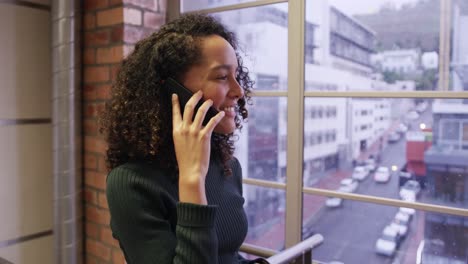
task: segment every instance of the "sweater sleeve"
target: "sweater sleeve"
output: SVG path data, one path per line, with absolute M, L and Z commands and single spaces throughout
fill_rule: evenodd
M 207 206 L 184 203 L 177 203 L 177 224 L 174 232 L 171 228 L 170 213 L 163 198 L 164 187 L 158 186 L 153 182 L 136 171 L 125 168 L 116 168 L 107 176 L 107 196 L 111 218 L 111 226 L 114 236 L 118 239 L 126 257 L 128 264 L 150 264 L 157 263 L 166 264 L 175 263 L 179 264 L 192 263 L 212 263 L 216 264 L 218 260 L 218 244 L 214 225 L 217 208 L 213 206 Z

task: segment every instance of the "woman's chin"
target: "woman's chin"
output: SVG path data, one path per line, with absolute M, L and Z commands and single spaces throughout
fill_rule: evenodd
M 225 135 L 233 133 L 235 131 L 236 127 L 234 120 L 227 120 L 223 119 L 214 129 L 214 132 L 220 134 L 225 134 Z

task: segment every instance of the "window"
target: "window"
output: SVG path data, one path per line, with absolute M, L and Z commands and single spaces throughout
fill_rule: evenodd
M 236 154 L 240 159 L 246 177 L 286 183 L 296 186 L 299 179 L 303 182 L 302 207 L 289 203 L 283 190 L 245 184 L 247 209 L 249 215 L 249 243 L 279 250 L 292 241 L 299 226 L 286 225 L 285 212 L 302 210 L 302 239 L 319 232 L 328 241 L 313 251 L 314 259 L 326 263 L 335 260 L 356 263 L 384 263 L 388 262 L 415 263 L 419 244 L 422 263 L 464 263 L 468 256 L 466 250 L 467 218 L 451 213 L 437 215 L 429 211 L 413 210 L 409 231 L 394 257 L 377 256 L 374 245 L 385 227 L 401 208 L 382 205 L 377 200 L 364 203 L 344 198 L 338 207 L 326 207 L 327 197 L 311 193 L 308 187 L 337 191 L 343 178 L 352 178 L 354 166 L 373 159 L 377 165 L 397 168 L 388 183 L 377 184 L 372 174 L 367 174 L 354 192 L 400 202 L 400 170 L 406 170 L 417 179 L 421 187 L 416 200 L 429 206 L 438 205 L 448 208 L 468 208 L 468 178 L 466 165 L 468 142 L 468 91 L 468 66 L 465 59 L 468 53 L 463 36 L 467 11 L 465 1 L 451 1 L 454 15 L 441 20 L 440 5 L 450 1 L 433 0 L 423 1 L 366 1 L 306 0 L 306 11 L 303 70 L 287 71 L 296 64 L 288 54 L 287 46 L 297 42 L 287 23 L 289 19 L 300 17 L 286 3 L 245 8 L 216 14 L 242 36 L 248 32 L 255 36 L 255 50 L 246 49 L 250 57 L 245 59 L 252 73 L 263 78 L 265 84 L 275 75 L 279 91 L 288 91 L 288 95 L 276 94 L 269 85 L 257 86 L 268 94 L 254 97 L 254 104 L 250 112 L 252 116 L 237 144 Z M 276 111 L 265 111 L 272 105 L 289 106 L 294 117 L 304 113 L 304 131 L 286 131 L 288 123 L 279 126 Z M 433 71 L 414 65 L 421 57 L 418 50 L 437 53 L 439 63 Z M 303 139 L 302 160 L 290 158 L 302 152 L 294 147 L 271 149 L 282 138 L 294 140 Z M 295 73 L 304 71 L 304 100 L 291 96 L 299 87 Z M 456 91 L 461 98 L 441 100 L 428 90 Z M 185 1 L 201 8 L 208 8 L 207 1 Z M 226 0 L 215 4 L 220 7 L 234 3 Z M 441 52 L 441 46 L 450 47 L 450 54 Z M 257 1 L 232 0 L 236 3 L 257 3 Z M 259 208 L 266 208 L 263 216 L 255 211 Z M 273 240 L 269 236 L 273 230 L 279 231 Z M 302 173 L 288 173 L 301 166 Z M 441 31 L 447 33 L 441 39 L 446 43 L 439 43 Z M 393 98 L 382 98 L 382 91 L 389 95 Z M 446 26 L 441 21 L 450 21 Z M 326 93 L 331 90 L 339 93 Z

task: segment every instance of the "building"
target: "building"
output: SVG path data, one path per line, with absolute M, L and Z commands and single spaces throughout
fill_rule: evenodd
M 421 54 L 419 50 L 415 49 L 408 49 L 406 50 L 400 49 L 398 50 L 390 50 L 381 52 L 372 56 L 372 61 L 376 68 L 381 71 L 384 72 L 384 71 L 393 72 L 401 74 L 407 74 L 412 73 L 420 69 L 421 64 L 420 59 Z
M 468 104 L 462 100 L 451 99 L 451 100 L 438 99 L 433 102 L 433 144 L 424 154 L 424 161 L 426 165 L 426 194 L 423 201 L 428 203 L 449 206 L 464 208 L 468 207 L 468 155 Z M 468 240 L 466 236 L 468 232 L 468 219 L 463 217 L 426 212 L 425 217 L 425 225 L 424 236 L 425 246 L 422 252 L 423 263 L 465 263 L 468 258 Z

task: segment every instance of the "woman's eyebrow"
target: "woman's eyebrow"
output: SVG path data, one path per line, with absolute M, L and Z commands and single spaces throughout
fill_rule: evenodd
M 211 71 L 220 70 L 218 69 L 230 70 L 232 69 L 237 70 L 237 67 L 232 66 L 234 65 L 226 64 L 221 64 L 223 65 L 218 65 L 211 68 Z

